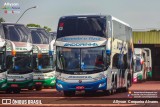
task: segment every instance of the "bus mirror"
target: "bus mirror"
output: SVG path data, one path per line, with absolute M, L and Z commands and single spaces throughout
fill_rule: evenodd
M 53 55 L 53 51 L 49 51 L 49 55 L 52 56 Z
M 15 70 L 19 70 L 19 66 L 15 66 L 15 68 L 14 66 Z
M 107 62 L 106 60 L 108 66 L 110 63 L 110 55 L 107 54 L 106 57 Z
M 12 56 L 15 56 L 16 55 L 16 51 L 14 50 L 11 52 Z
M 41 70 L 42 68 L 41 64 L 40 66 L 39 64 L 38 69 Z

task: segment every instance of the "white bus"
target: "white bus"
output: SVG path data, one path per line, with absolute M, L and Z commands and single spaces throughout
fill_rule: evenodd
M 6 91 L 7 93 L 11 93 L 12 91 L 15 93 L 20 93 L 21 89 L 25 88 L 29 88 L 32 87 L 33 83 L 32 64 L 32 40 L 30 30 L 22 24 L 10 23 L 2 23 L 5 35 L 5 39 L 10 42 L 10 45 L 7 45 L 6 63 L 7 71 L 7 87 L 8 87 Z
M 152 77 L 152 62 L 151 49 L 147 48 L 144 48 L 144 49 L 147 53 L 147 57 L 146 64 L 147 62 L 146 66 L 148 67 L 146 67 L 147 71 L 147 79 L 151 79 Z
M 5 61 L 6 57 L 6 44 L 7 44 L 5 40 L 5 37 L 2 25 L 0 22 L 0 90 L 3 91 L 1 90 L 6 90 L 7 86 L 7 82 L 6 71 L 6 59 Z
M 133 70 L 132 61 L 133 46 L 132 39 L 132 31 L 131 27 L 127 24 L 109 15 L 74 15 L 72 16 L 64 16 L 59 19 L 56 42 L 56 74 L 57 78 L 56 83 L 56 89 L 59 91 L 63 91 L 65 96 L 70 96 L 75 95 L 75 92 L 78 91 L 93 92 L 98 90 L 102 90 L 110 94 L 116 92 L 116 90 L 127 90 L 131 86 L 132 82 L 132 74 Z
M 135 52 L 135 60 L 134 58 L 135 62 L 135 67 L 134 71 L 133 82 L 136 82 L 134 83 L 138 82 L 143 81 L 147 79 L 147 74 L 146 70 L 147 60 L 147 52 L 142 48 L 134 48 Z
M 57 33 L 55 32 L 49 32 L 51 36 L 51 39 L 53 40 L 57 39 L 56 38 Z
M 51 35 L 45 29 L 41 28 L 30 28 L 31 32 L 33 45 L 36 47 L 38 47 L 33 50 L 33 68 L 35 69 L 33 75 L 33 82 L 34 86 L 37 91 L 41 90 L 44 87 L 54 87 L 55 85 L 56 80 L 55 77 L 55 61 L 53 49 L 51 49 L 49 45 L 51 40 Z

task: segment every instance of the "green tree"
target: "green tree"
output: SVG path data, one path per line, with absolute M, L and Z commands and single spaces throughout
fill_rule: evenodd
M 0 18 L 0 23 L 3 22 L 4 22 L 6 21 L 2 18 Z
M 43 28 L 49 32 L 50 30 L 51 32 L 51 28 L 50 28 L 46 26 L 42 27 L 38 24 L 34 24 L 30 23 L 32 24 L 27 24 L 27 27 L 34 27 Z
M 41 28 L 41 26 L 37 24 L 27 24 L 27 27 L 36 27 Z
M 42 27 L 47 30 L 49 33 L 51 30 L 52 29 L 46 26 Z

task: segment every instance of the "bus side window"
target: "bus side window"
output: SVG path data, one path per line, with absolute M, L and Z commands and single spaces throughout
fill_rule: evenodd
M 110 65 L 110 59 L 111 55 L 107 54 L 106 55 L 106 61 L 107 65 Z
M 119 54 L 117 52 L 113 57 L 113 68 L 119 68 L 118 63 L 118 58 Z

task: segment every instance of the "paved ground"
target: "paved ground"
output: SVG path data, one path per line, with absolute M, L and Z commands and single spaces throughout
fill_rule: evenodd
M 24 104 L 26 100 L 27 104 L 29 100 L 30 103 L 44 103 L 41 105 L 23 105 L 24 106 L 28 107 L 28 106 L 32 107 L 33 106 L 55 106 L 68 107 L 72 106 L 73 107 L 77 106 L 90 107 L 90 106 L 94 107 L 101 106 L 101 107 L 106 106 L 126 106 L 136 107 L 134 106 L 142 107 L 147 106 L 152 107 L 152 106 L 156 107 L 160 107 L 160 103 L 158 104 L 156 104 L 156 100 L 158 102 L 160 102 L 160 81 L 148 81 L 146 82 L 134 84 L 132 86 L 129 90 L 129 92 L 121 93 L 117 93 L 113 95 L 108 96 L 103 92 L 99 92 L 91 94 L 86 94 L 83 92 L 79 92 L 73 97 L 65 97 L 63 96 L 63 92 L 58 92 L 54 89 L 43 89 L 42 91 L 38 91 L 32 90 L 34 91 L 22 90 L 23 91 L 19 94 L 5 94 L 4 92 L 0 92 L 0 100 L 5 99 L 11 99 L 12 101 L 12 103 L 22 103 L 22 100 Z M 13 106 L 16 106 L 14 105 L 1 105 L 0 106 L 6 107 Z M 138 98 L 137 96 L 141 94 L 141 95 L 145 97 L 142 98 Z M 151 101 L 148 103 L 143 103 L 144 100 L 144 102 L 147 100 Z M 113 104 L 113 102 L 118 103 L 122 103 L 120 104 Z M 22 105 L 15 105 L 18 106 L 16 107 L 21 107 Z M 130 103 L 131 104 L 124 104 L 125 102 Z M 133 99 L 133 97 L 137 98 L 138 99 Z M 151 99 L 150 98 L 154 96 L 155 97 Z M 133 102 L 136 100 L 138 102 Z M 134 103 L 139 103 L 135 105 Z M 147 97 L 144 95 L 148 95 Z M 17 102 L 20 101 L 21 99 L 21 102 Z M 156 97 L 157 95 L 157 98 L 154 98 Z M 133 96 L 128 96 L 131 95 Z M 2 102 L 1 100 L 0 103 Z

